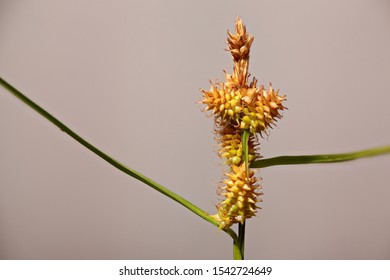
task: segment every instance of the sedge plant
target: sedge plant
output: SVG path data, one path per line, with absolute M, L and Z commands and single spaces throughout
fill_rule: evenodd
M 217 188 L 221 199 L 216 206 L 216 214 L 210 214 L 176 193 L 111 157 L 80 136 L 53 115 L 25 95 L 0 76 L 0 84 L 10 93 L 72 138 L 89 150 L 116 168 L 180 204 L 196 215 L 213 225 L 220 231 L 229 235 L 233 241 L 233 258 L 242 261 L 244 257 L 246 220 L 258 214 L 259 204 L 262 200 L 260 180 L 255 174 L 256 169 L 280 165 L 328 163 L 347 161 L 390 153 L 390 145 L 347 153 L 335 154 L 284 156 L 269 158 L 262 158 L 259 153 L 260 140 L 264 135 L 268 135 L 269 131 L 282 116 L 281 112 L 287 108 L 283 105 L 287 98 L 273 88 L 271 82 L 268 88 L 259 84 L 256 78 L 249 79 L 249 56 L 254 37 L 247 32 L 242 20 L 238 17 L 235 23 L 235 33 L 228 32 L 227 45 L 233 59 L 233 70 L 232 74 L 225 73 L 225 82 L 219 83 L 211 83 L 210 90 L 201 90 L 203 98 L 200 103 L 205 105 L 204 111 L 211 112 L 214 122 L 214 132 L 219 148 L 219 156 L 226 162 L 227 170 Z M 234 231 L 231 226 L 238 223 L 238 230 Z

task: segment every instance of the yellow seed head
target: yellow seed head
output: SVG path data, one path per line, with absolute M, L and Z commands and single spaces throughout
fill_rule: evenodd
M 282 117 L 280 112 L 286 108 L 282 104 L 286 97 L 279 95 L 279 91 L 273 90 L 272 83 L 267 90 L 263 85 L 257 86 L 257 79 L 253 78 L 249 83 L 249 64 L 250 50 L 254 37 L 246 32 L 246 27 L 238 16 L 235 23 L 235 33 L 228 32 L 227 45 L 233 59 L 233 70 L 232 74 L 225 73 L 225 82 L 211 84 L 209 91 L 201 90 L 203 97 L 202 102 L 206 111 L 211 111 L 214 116 L 216 139 L 219 143 L 220 148 L 219 155 L 224 159 L 231 169 L 226 175 L 220 188 L 221 196 L 225 199 L 217 205 L 218 214 L 211 216 L 220 222 L 220 228 L 226 228 L 237 222 L 242 222 L 256 214 L 256 202 L 261 202 L 259 190 L 259 186 L 252 170 L 246 170 L 245 159 L 243 153 L 243 145 L 241 137 L 242 131 L 246 130 L 250 132 L 248 147 L 248 159 L 249 163 L 260 157 L 257 150 L 258 144 L 258 139 L 256 135 L 265 132 L 275 124 L 276 120 Z

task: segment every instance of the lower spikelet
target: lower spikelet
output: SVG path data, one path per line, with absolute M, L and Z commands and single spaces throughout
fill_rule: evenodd
M 240 222 L 243 223 L 247 219 L 253 216 L 255 216 L 257 207 L 256 202 L 262 201 L 259 197 L 262 193 L 260 192 L 261 186 L 257 184 L 257 180 L 252 170 L 249 171 L 249 176 L 247 177 L 245 166 L 245 162 L 240 165 L 232 165 L 231 172 L 225 174 L 225 179 L 223 182 L 223 186 L 220 187 L 220 195 L 224 197 L 224 200 L 217 205 L 218 211 L 218 216 L 217 218 L 220 222 L 220 228 L 222 229 L 230 226 L 234 223 Z

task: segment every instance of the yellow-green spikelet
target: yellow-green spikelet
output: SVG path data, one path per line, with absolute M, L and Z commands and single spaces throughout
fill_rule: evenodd
M 243 223 L 246 219 L 255 215 L 257 207 L 256 202 L 262 201 L 259 197 L 262 193 L 260 192 L 261 186 L 257 184 L 257 180 L 252 169 L 246 172 L 245 159 L 243 152 L 243 147 L 241 129 L 238 129 L 231 125 L 226 125 L 218 131 L 218 139 L 221 147 L 220 152 L 220 156 L 226 159 L 226 163 L 230 166 L 229 172 L 225 173 L 223 182 L 219 189 L 219 193 L 224 199 L 217 205 L 218 213 L 215 217 L 220 221 L 220 228 L 225 228 L 230 226 L 231 224 L 239 222 Z M 257 158 L 257 140 L 254 135 L 250 135 L 248 142 L 248 164 Z
M 219 143 L 220 148 L 219 153 L 220 157 L 226 159 L 226 164 L 231 165 L 240 165 L 244 160 L 243 153 L 242 136 L 241 134 L 242 130 L 237 128 L 233 125 L 227 125 L 229 124 L 223 126 L 216 130 L 216 139 Z M 248 159 L 249 163 L 257 158 L 257 148 L 258 144 L 255 136 L 251 135 L 249 139 L 248 146 Z
M 252 170 L 249 171 L 249 175 L 247 178 L 245 163 L 241 163 L 240 165 L 232 165 L 231 172 L 225 174 L 225 179 L 223 182 L 224 186 L 220 187 L 220 195 L 224 197 L 224 200 L 218 204 L 218 217 L 216 217 L 220 222 L 220 228 L 230 227 L 234 223 L 238 222 L 243 223 L 247 219 L 253 216 L 255 216 L 257 207 L 255 203 L 262 201 L 259 197 L 262 193 L 260 192 L 261 186 L 257 184 L 257 180 Z

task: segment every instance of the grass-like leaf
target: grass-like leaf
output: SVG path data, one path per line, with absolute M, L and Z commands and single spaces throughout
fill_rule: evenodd
M 30 99 L 10 84 L 0 77 L 0 84 L 16 97 L 46 119 L 52 123 L 75 140 L 85 147 L 116 168 L 130 176 L 142 182 L 177 202 L 205 220 L 218 227 L 219 227 L 219 223 L 203 210 L 182 197 L 161 185 L 142 174 L 130 168 L 124 164 L 114 159 L 91 144 L 77 134 L 51 114 Z M 235 244 L 238 244 L 238 239 L 236 233 L 231 228 L 223 230 L 233 238 Z
M 266 159 L 262 159 L 252 162 L 250 166 L 252 168 L 263 168 L 278 165 L 287 165 L 302 164 L 325 163 L 333 163 L 338 162 L 349 161 L 367 157 L 370 157 L 390 153 L 390 146 L 384 146 L 375 148 L 357 151 L 349 153 L 333 154 L 311 155 L 287 156 L 280 156 Z

